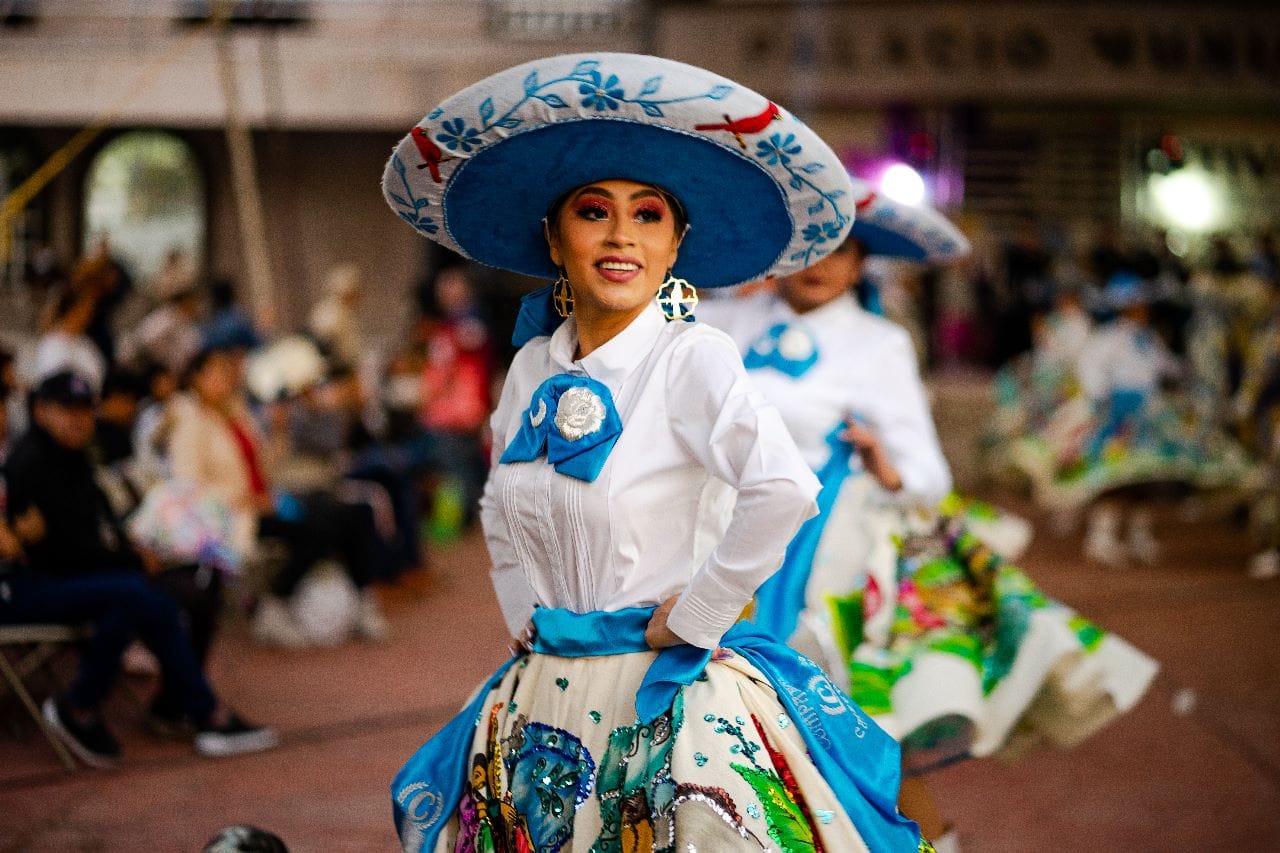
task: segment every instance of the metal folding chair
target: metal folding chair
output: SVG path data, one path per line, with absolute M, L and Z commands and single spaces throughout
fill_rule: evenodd
M 77 770 L 75 760 L 45 720 L 40 708 L 26 687 L 26 680 L 33 674 L 49 666 L 56 654 L 64 648 L 84 638 L 88 634 L 84 627 L 52 624 L 18 624 L 14 625 L 0 625 L 0 675 L 4 676 L 0 688 L 0 697 L 10 690 L 16 695 L 68 771 Z

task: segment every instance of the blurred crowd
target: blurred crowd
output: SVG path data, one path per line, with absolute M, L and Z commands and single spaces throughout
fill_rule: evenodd
M 240 302 L 232 281 L 202 282 L 188 256 L 176 250 L 150 282 L 136 283 L 105 241 L 66 269 L 47 257 L 28 286 L 44 306 L 38 336 L 0 353 L 0 461 L 5 466 L 0 529 L 0 624 L 44 622 L 92 625 L 75 683 L 43 709 L 49 722 L 85 749 L 89 763 L 109 763 L 120 752 L 99 711 L 120 669 L 160 675 L 150 715 L 157 728 L 194 733 L 198 750 L 212 755 L 271 745 L 270 732 L 221 710 L 202 673 L 221 616 L 228 607 L 245 612 L 258 643 L 289 649 L 338 644 L 352 637 L 378 643 L 389 636 L 376 588 L 423 572 L 425 544 L 455 538 L 472 521 L 487 466 L 485 438 L 495 363 L 490 334 L 477 304 L 467 267 L 447 266 L 419 288 L 420 309 L 409 334 L 390 356 L 378 359 L 362 333 L 358 310 L 364 290 L 359 269 L 345 264 L 331 270 L 302 329 L 268 332 Z
M 1089 506 L 1084 555 L 1097 562 L 1117 566 L 1131 559 L 1153 564 L 1160 554 L 1144 506 L 1161 494 L 1215 493 L 1247 515 L 1259 548 L 1249 573 L 1260 580 L 1280 576 L 1280 258 L 1273 235 L 1263 234 L 1250 244 L 1216 236 L 1190 264 L 1163 234 L 1146 243 L 1105 230 L 1086 252 L 1053 254 L 1032 230 L 1004 248 L 1003 299 L 993 311 L 993 360 L 1003 365 L 996 376 L 998 410 L 990 429 L 996 469 L 1014 469 L 1029 480 L 1038 502 L 1066 518 Z M 1152 491 L 1155 485 L 1180 487 Z
M 1197 311 L 1210 310 L 1227 315 L 1237 337 L 1268 322 L 1280 284 L 1280 254 L 1274 233 L 1229 237 L 1221 234 L 1199 245 L 1160 230 L 1138 231 L 1109 226 L 1074 229 L 1028 220 L 1012 228 L 1004 239 L 973 228 L 974 253 L 966 260 L 946 268 L 898 268 L 883 263 L 880 272 L 886 314 L 910 328 L 929 364 L 944 366 L 964 363 L 996 368 L 1032 348 L 1040 321 L 1054 310 L 1062 294 L 1077 294 L 1091 301 L 1087 307 L 1101 317 L 1107 310 L 1096 297 L 1116 275 L 1137 277 L 1149 289 L 1153 323 L 1176 355 L 1186 355 L 1189 328 Z

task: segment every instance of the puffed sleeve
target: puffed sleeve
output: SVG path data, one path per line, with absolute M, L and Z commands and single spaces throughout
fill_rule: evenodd
M 739 617 L 757 589 L 780 565 L 788 544 L 802 523 L 816 513 L 817 479 L 803 461 L 777 410 L 751 384 L 733 342 L 725 335 L 706 328 L 675 343 L 668 374 L 666 400 L 671 427 L 680 444 L 713 475 L 738 490 L 736 507 L 725 535 L 693 577 L 669 615 L 667 626 L 687 643 L 711 649 Z
M 866 371 L 875 384 L 872 398 L 879 403 L 871 408 L 870 425 L 882 442 L 902 480 L 902 492 L 908 496 L 933 502 L 944 498 L 952 489 L 951 474 L 941 447 L 917 365 L 916 354 L 909 336 L 903 331 L 886 339 L 874 361 L 873 369 Z
M 529 383 L 521 379 L 530 369 L 531 354 L 527 347 L 516 356 L 509 372 L 498 404 L 490 420 L 493 439 L 490 473 L 480 500 L 480 517 L 492 565 L 491 581 L 505 621 L 512 636 L 518 636 L 527 625 L 538 599 L 517 557 L 509 526 L 501 508 L 495 477 L 499 469 L 498 463 L 528 404 L 527 394 L 521 392 Z

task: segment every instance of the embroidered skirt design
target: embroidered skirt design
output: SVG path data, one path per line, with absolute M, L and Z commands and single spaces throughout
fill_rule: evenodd
M 647 726 L 636 722 L 634 695 L 655 654 L 642 652 L 601 657 L 569 658 L 534 653 L 515 665 L 489 694 L 474 734 L 471 777 L 459 808 L 437 842 L 436 851 L 593 851 L 624 853 L 644 851 L 860 851 L 868 848 L 807 756 L 804 743 L 765 678 L 739 655 L 721 650 L 700 679 L 680 691 L 671 710 Z

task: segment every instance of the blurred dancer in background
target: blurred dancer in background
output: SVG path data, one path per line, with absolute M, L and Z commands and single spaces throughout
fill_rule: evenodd
M 1139 700 L 1156 666 L 1138 651 L 1047 598 L 966 525 L 966 518 L 933 509 L 951 489 L 951 477 L 937 438 L 909 335 L 896 325 L 859 307 L 849 289 L 859 279 L 863 247 L 842 247 L 809 269 L 780 279 L 775 293 L 703 304 L 699 318 L 726 329 L 744 351 L 744 362 L 763 393 L 777 408 L 823 486 L 819 516 L 806 524 L 789 547 L 782 569 L 758 592 L 754 621 L 824 665 L 835 681 L 903 743 L 902 807 L 942 851 L 959 850 L 958 835 L 942 817 L 920 776 L 961 757 L 989 755 L 1006 747 L 1017 728 L 1023 739 L 1051 738 L 1060 743 L 1075 743 Z M 910 216 L 889 217 L 893 231 L 909 230 Z M 1018 535 L 1009 544 L 1020 552 L 1027 538 Z M 953 512 L 964 504 L 953 499 L 945 507 Z

